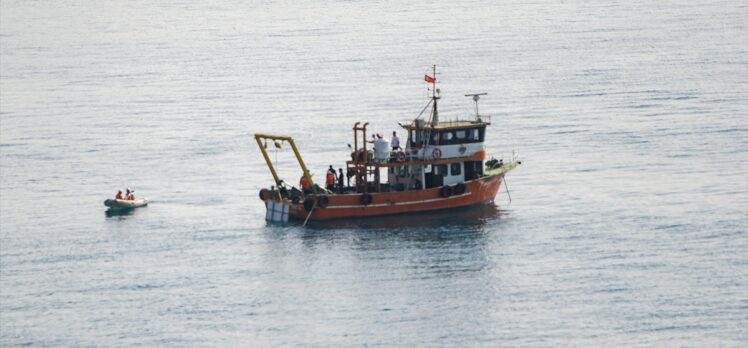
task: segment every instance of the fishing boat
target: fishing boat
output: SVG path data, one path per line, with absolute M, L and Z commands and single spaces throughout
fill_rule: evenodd
M 479 204 L 493 201 L 507 173 L 521 164 L 515 153 L 509 160 L 488 158 L 485 140 L 491 116 L 481 116 L 478 111 L 478 100 L 487 93 L 466 94 L 475 101 L 475 116 L 462 120 L 440 121 L 437 104 L 440 98 L 440 91 L 436 87 L 436 66 L 432 76 L 425 75 L 424 80 L 431 85 L 431 94 L 429 102 L 415 119 L 404 124 L 398 124 L 407 132 L 407 138 L 398 150 L 391 148 L 389 142 L 383 139 L 366 140 L 369 123 L 356 122 L 353 127 L 354 144 L 350 157 L 346 164 L 346 184 L 324 188 L 315 184 L 292 138 L 288 136 L 255 134 L 255 138 L 276 184 L 260 190 L 259 196 L 266 206 L 266 219 L 272 221 L 286 221 L 290 218 L 305 221 L 380 216 L 442 210 Z M 307 188 L 297 188 L 280 179 L 267 152 L 267 141 L 272 141 L 280 149 L 280 143 L 289 143 L 303 173 L 302 182 L 306 180 Z M 430 108 L 428 119 L 424 113 Z

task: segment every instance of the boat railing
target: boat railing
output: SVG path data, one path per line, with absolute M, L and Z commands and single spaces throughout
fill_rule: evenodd
M 458 117 L 454 119 L 443 121 L 440 122 L 440 125 L 444 125 L 448 126 L 455 125 L 455 126 L 467 123 L 476 123 L 474 122 L 491 123 L 491 115 L 481 115 L 477 117 L 471 116 L 465 119 Z
M 457 117 L 457 118 L 438 122 L 440 126 L 456 126 L 473 123 L 491 123 L 492 115 L 481 115 L 476 118 L 474 115 L 466 118 Z M 398 123 L 402 126 L 417 126 L 416 120 L 408 119 Z M 419 128 L 421 127 L 425 127 L 430 124 L 424 121 Z
M 414 160 L 419 158 L 417 151 L 409 150 L 404 150 L 388 151 L 387 156 L 383 158 L 379 158 L 374 150 L 367 150 L 368 153 L 366 157 L 366 164 L 370 165 L 379 164 L 393 163 L 398 162 L 406 162 Z M 363 161 L 364 156 L 362 151 L 359 151 L 358 155 L 354 152 L 351 153 L 351 163 L 355 162 L 354 157 L 358 156 L 358 161 Z

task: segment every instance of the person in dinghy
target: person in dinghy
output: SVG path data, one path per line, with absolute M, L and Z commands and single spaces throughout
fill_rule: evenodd
M 134 190 L 131 188 L 127 188 L 125 194 L 119 189 L 114 199 L 109 199 L 105 200 L 104 205 L 113 209 L 130 209 L 145 206 L 149 203 L 147 198 L 136 199 L 134 195 Z

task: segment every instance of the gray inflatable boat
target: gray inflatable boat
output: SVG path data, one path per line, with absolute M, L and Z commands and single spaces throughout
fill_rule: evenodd
M 104 205 L 113 209 L 131 209 L 140 207 L 147 206 L 148 202 L 147 197 L 142 199 L 129 200 L 111 199 L 107 199 L 104 201 Z

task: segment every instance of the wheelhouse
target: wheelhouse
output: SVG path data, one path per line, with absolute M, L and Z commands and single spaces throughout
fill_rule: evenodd
M 452 127 L 440 127 L 425 129 L 420 129 L 414 126 L 402 126 L 408 130 L 408 137 L 407 146 L 413 148 L 418 148 L 427 145 L 435 146 L 446 145 L 459 145 L 475 143 L 483 143 L 485 138 L 485 132 L 487 123 L 479 122 L 455 122 L 455 124 L 465 124 L 463 125 L 456 125 Z
M 376 192 L 421 190 L 464 183 L 484 176 L 484 161 L 486 157 L 485 137 L 486 127 L 490 125 L 490 118 L 481 116 L 478 112 L 478 99 L 483 93 L 465 95 L 473 97 L 476 104 L 475 119 L 440 122 L 437 105 L 440 98 L 438 89 L 434 88 L 429 104 L 425 107 L 424 112 L 431 104 L 431 112 L 427 120 L 421 117 L 423 113 L 407 124 L 400 124 L 406 131 L 407 139 L 403 144 L 405 148 L 391 149 L 388 142 L 383 139 L 372 141 L 374 149 L 367 149 L 366 130 L 368 123 L 354 125 L 354 140 L 355 146 L 351 155 L 351 161 L 347 162 L 349 180 L 354 177 L 355 186 L 347 185 L 359 193 Z M 384 170 L 387 180 L 382 180 Z

